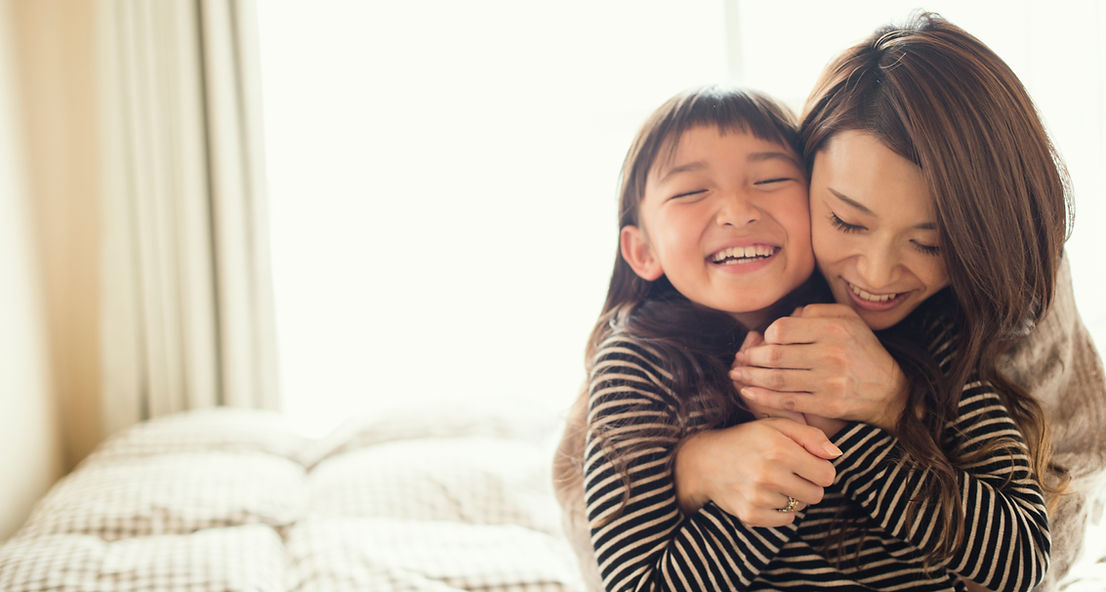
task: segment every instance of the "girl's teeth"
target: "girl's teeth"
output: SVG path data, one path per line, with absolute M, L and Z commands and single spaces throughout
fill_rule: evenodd
M 753 245 L 755 246 L 735 247 L 725 249 L 716 253 L 712 257 L 712 261 L 720 263 L 729 260 L 750 259 L 771 256 L 774 252 L 774 248 L 766 245 Z
M 861 299 L 873 302 L 885 302 L 893 299 L 899 295 L 895 293 L 878 295 L 872 294 L 851 284 L 849 284 L 852 291 Z

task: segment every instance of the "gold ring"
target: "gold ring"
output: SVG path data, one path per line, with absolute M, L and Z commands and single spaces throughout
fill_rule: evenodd
M 788 502 L 786 506 L 782 508 L 778 508 L 776 511 L 786 513 L 794 512 L 799 503 L 794 497 L 788 496 Z

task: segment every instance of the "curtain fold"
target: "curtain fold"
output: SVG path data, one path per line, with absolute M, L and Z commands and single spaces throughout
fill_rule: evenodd
M 109 432 L 148 418 L 186 409 L 224 405 L 272 408 L 277 406 L 273 320 L 258 92 L 254 6 L 249 1 L 207 0 L 148 1 L 118 0 L 100 3 L 104 188 L 103 227 L 104 231 L 102 307 L 104 428 Z

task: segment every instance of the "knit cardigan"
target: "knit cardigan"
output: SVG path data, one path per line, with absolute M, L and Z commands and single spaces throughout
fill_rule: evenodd
M 1042 405 L 1051 432 L 1054 449 L 1053 464 L 1065 470 L 1071 477 L 1069 488 L 1059 499 L 1049 517 L 1052 541 L 1051 566 L 1045 580 L 1035 589 L 1039 592 L 1054 592 L 1081 552 L 1087 522 L 1101 515 L 1106 498 L 1102 492 L 1106 476 L 1106 380 L 1102 360 L 1076 309 L 1069 266 L 1065 257 L 1057 277 L 1057 288 L 1052 307 L 1029 335 L 1016 342 L 999 361 L 999 368 L 1007 377 L 1030 392 Z M 568 411 L 564 431 L 553 461 L 554 490 L 562 509 L 563 527 L 578 558 L 587 590 L 603 590 L 585 516 L 582 465 L 586 434 L 587 396 L 584 392 Z

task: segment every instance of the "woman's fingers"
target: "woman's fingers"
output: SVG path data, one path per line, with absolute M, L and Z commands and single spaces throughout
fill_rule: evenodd
M 739 386 L 739 394 L 748 410 L 758 419 L 775 418 L 784 418 L 805 425 L 807 424 L 806 418 L 802 413 L 767 407 L 759 404 L 741 393 L 742 388 Z
M 777 459 L 783 461 L 790 472 L 814 484 L 824 487 L 831 485 L 835 477 L 835 470 L 829 460 L 836 458 L 843 453 L 826 436 L 822 430 L 811 426 L 803 425 L 783 419 L 762 420 L 767 426 L 789 438 L 798 448 L 785 451 L 786 458 Z
M 730 512 L 737 516 L 747 525 L 755 527 L 778 527 L 790 524 L 795 520 L 795 512 L 780 512 L 775 509 L 769 508 L 757 508 L 747 513 L 745 517 L 741 517 L 738 513 Z
M 794 497 L 799 503 L 808 505 L 822 500 L 823 488 L 832 484 L 835 478 L 835 469 L 829 460 L 840 455 L 821 429 L 780 418 L 773 418 L 748 422 L 725 428 L 700 432 L 685 439 L 678 448 L 673 473 L 678 498 L 685 511 L 694 512 L 705 503 L 712 501 L 747 524 L 755 526 L 777 526 L 790 523 L 793 513 L 776 512 L 787 505 L 787 496 Z
M 792 316 L 804 318 L 830 318 L 859 319 L 859 315 L 849 306 L 836 303 L 817 303 L 803 306 L 798 308 Z
M 730 379 L 743 386 L 753 386 L 775 391 L 798 392 L 810 392 L 817 387 L 817 374 L 809 370 L 796 369 L 764 368 L 752 366 L 736 366 L 730 369 Z
M 758 367 L 808 370 L 816 365 L 820 360 L 824 351 L 824 345 L 816 344 L 790 344 L 786 345 L 772 344 L 763 344 L 744 348 L 735 355 L 735 365 L 753 366 Z

